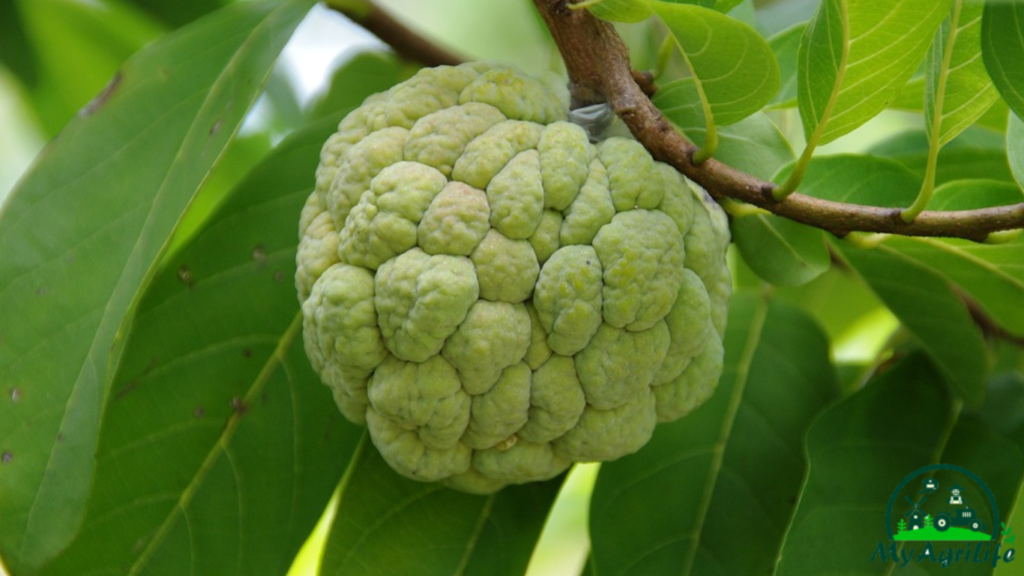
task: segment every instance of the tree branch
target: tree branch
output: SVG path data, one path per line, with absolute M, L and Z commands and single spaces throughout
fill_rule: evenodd
M 730 198 L 754 205 L 780 216 L 827 231 L 840 237 L 854 231 L 919 236 L 953 237 L 982 242 L 993 232 L 1024 228 L 1024 203 L 975 210 L 922 212 L 911 224 L 902 220 L 899 208 L 885 208 L 830 201 L 794 192 L 782 201 L 774 200 L 771 193 L 774 185 L 712 159 L 698 165 L 692 160 L 697 147 L 672 126 L 647 97 L 653 91 L 650 77 L 632 70 L 626 45 L 612 26 L 594 17 L 587 10 L 569 10 L 567 0 L 533 0 L 560 50 L 569 75 L 573 108 L 607 102 L 654 157 L 671 165 L 704 188 L 716 199 Z M 328 0 L 327 4 L 367 29 L 393 48 L 400 56 L 427 66 L 460 64 L 464 60 L 413 32 L 368 0 Z
M 458 65 L 466 60 L 415 33 L 370 0 L 327 0 L 328 7 L 341 13 L 373 34 L 390 46 L 401 57 L 430 67 L 442 65 Z
M 713 159 L 697 165 L 692 159 L 697 147 L 678 132 L 663 116 L 635 82 L 626 46 L 612 26 L 594 17 L 585 10 L 569 10 L 566 0 L 533 0 L 560 50 L 568 71 L 574 106 L 608 102 L 636 137 L 657 159 L 668 163 L 702 186 L 716 199 L 731 198 L 749 203 L 781 216 L 828 231 L 840 237 L 854 231 L 900 234 L 910 236 L 958 237 L 978 241 L 984 241 L 991 232 L 1024 227 L 1024 203 L 976 210 L 923 212 L 910 224 L 900 219 L 900 209 L 883 208 L 830 201 L 796 193 L 779 202 L 772 198 L 773 183 L 761 180 Z

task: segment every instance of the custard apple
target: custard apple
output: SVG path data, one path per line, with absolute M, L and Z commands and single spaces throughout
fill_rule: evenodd
M 657 422 L 676 420 L 709 398 L 722 371 L 722 341 L 731 282 L 725 258 L 729 230 L 723 212 L 704 192 L 693 188 L 670 166 L 654 161 L 640 143 L 616 136 L 593 145 L 583 129 L 567 121 L 565 92 L 507 67 L 477 63 L 422 70 L 409 80 L 369 99 L 345 118 L 322 148 L 315 186 L 301 214 L 296 280 L 306 353 L 347 419 L 368 425 L 370 439 L 393 469 L 408 477 L 484 494 L 509 484 L 546 480 L 566 470 L 573 462 L 608 461 L 636 451 L 649 440 Z

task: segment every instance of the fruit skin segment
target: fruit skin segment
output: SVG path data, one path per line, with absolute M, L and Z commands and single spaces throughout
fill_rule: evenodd
M 658 423 L 683 417 L 709 399 L 722 372 L 722 338 L 731 283 L 725 256 L 729 235 L 726 217 L 709 196 L 630 139 L 615 137 L 593 144 L 581 127 L 568 122 L 564 91 L 508 67 L 473 63 L 422 70 L 409 80 L 369 99 L 346 117 L 322 148 L 315 188 L 300 215 L 296 286 L 302 308 L 304 344 L 309 359 L 348 420 L 368 426 L 371 440 L 392 468 L 408 477 L 474 493 L 492 493 L 506 485 L 550 479 L 577 462 L 613 460 L 642 448 Z

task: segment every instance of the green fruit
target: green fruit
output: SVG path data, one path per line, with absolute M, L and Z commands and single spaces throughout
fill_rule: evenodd
M 557 90 L 510 68 L 477 64 L 423 70 L 410 80 L 370 99 L 347 117 L 323 147 L 316 186 L 301 216 L 296 283 L 304 317 L 304 341 L 309 358 L 348 420 L 367 424 L 373 442 L 393 469 L 409 477 L 479 493 L 492 492 L 507 484 L 551 479 L 575 462 L 612 460 L 643 447 L 659 421 L 676 420 L 709 398 L 722 371 L 722 337 L 731 282 L 725 260 L 729 232 L 721 209 L 668 166 L 657 162 L 635 141 L 615 137 L 593 145 L 582 128 L 565 121 L 566 107 Z

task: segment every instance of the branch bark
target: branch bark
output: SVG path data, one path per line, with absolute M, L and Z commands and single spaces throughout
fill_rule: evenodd
M 587 10 L 570 10 L 568 0 L 533 0 L 559 48 L 569 76 L 573 108 L 607 102 L 654 158 L 667 163 L 707 190 L 716 199 L 732 198 L 759 207 L 779 216 L 822 229 L 840 237 L 855 231 L 918 236 L 953 237 L 982 242 L 993 232 L 1024 228 L 1024 203 L 975 210 L 922 212 L 912 223 L 903 222 L 898 208 L 884 208 L 824 200 L 796 192 L 779 202 L 772 197 L 773 183 L 761 180 L 714 159 L 698 164 L 692 160 L 697 147 L 672 126 L 649 100 L 650 78 L 632 70 L 626 45 L 611 25 L 594 17 Z M 412 32 L 369 0 L 329 0 L 328 5 L 363 26 L 393 47 L 399 55 L 428 66 L 462 63 L 462 59 Z
M 924 211 L 911 224 L 900 219 L 900 210 L 829 201 L 797 193 L 781 201 L 774 200 L 771 194 L 774 184 L 756 178 L 713 159 L 698 165 L 692 160 L 697 147 L 678 132 L 651 102 L 634 80 L 626 46 L 611 25 L 594 17 L 585 10 L 569 10 L 567 0 L 533 0 L 548 26 L 566 64 L 575 105 L 608 102 L 636 137 L 656 159 L 669 163 L 704 188 L 715 198 L 732 198 L 757 206 L 775 214 L 843 236 L 853 231 L 888 233 L 912 236 L 958 237 L 983 242 L 991 232 L 1024 227 L 1024 204 L 960 211 Z

